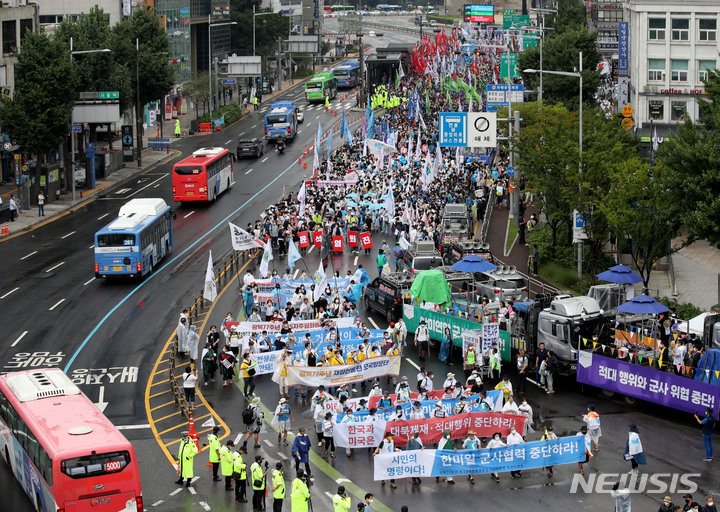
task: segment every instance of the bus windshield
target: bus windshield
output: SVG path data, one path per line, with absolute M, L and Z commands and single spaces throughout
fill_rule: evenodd
M 286 115 L 284 114 L 278 115 L 272 114 L 273 115 L 270 114 L 266 116 L 266 122 L 269 124 L 281 123 L 285 123 L 286 121 Z
M 132 246 L 136 245 L 136 238 L 134 234 L 126 233 L 118 233 L 114 234 L 101 234 L 97 236 L 97 247 L 111 247 Z
M 120 472 L 128 466 L 130 462 L 130 454 L 126 451 L 96 454 L 64 460 L 61 464 L 61 471 L 68 476 L 74 479 L 92 477 Z
M 195 167 L 181 166 L 175 168 L 175 173 L 181 175 L 197 175 L 202 173 L 203 169 L 202 167 Z

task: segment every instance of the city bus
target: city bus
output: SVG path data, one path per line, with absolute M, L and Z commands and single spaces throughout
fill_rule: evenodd
M 60 369 L 36 369 L 0 375 L 0 448 L 5 461 L 29 498 L 35 510 L 43 512 L 143 512 L 143 502 L 139 470 L 133 446 L 96 406 Z
M 333 74 L 337 80 L 337 84 L 338 88 L 352 88 L 358 85 L 359 79 L 359 61 L 350 61 L 339 66 L 333 70 Z
M 221 147 L 210 147 L 197 150 L 190 156 L 175 164 L 173 168 L 172 179 L 172 188 L 174 202 L 209 201 L 213 201 L 224 191 L 229 189 L 234 183 L 233 177 L 232 154 L 229 150 Z
M 331 13 L 336 13 L 355 12 L 356 9 L 355 6 L 343 5 L 332 5 L 331 8 Z
M 170 208 L 162 198 L 140 198 L 131 200 L 120 208 L 119 216 L 95 234 L 95 278 L 120 277 L 141 277 L 150 272 L 168 253 L 173 244 L 172 231 L 172 214 Z
M 337 80 L 332 73 L 318 73 L 309 81 L 305 85 L 305 95 L 308 102 L 325 102 L 326 98 L 331 100 L 334 99 L 337 93 Z
M 273 140 L 280 136 L 287 140 L 293 140 L 297 133 L 297 109 L 294 102 L 290 101 L 280 101 L 272 104 L 270 110 L 265 116 L 264 120 L 265 138 L 268 140 Z
M 400 12 L 403 8 L 399 5 L 382 4 L 378 4 L 376 7 L 377 10 L 384 12 Z

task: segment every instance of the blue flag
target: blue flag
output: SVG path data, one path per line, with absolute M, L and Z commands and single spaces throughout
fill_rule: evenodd
M 332 149 L 333 128 L 331 127 L 330 131 L 328 132 L 328 136 L 326 141 L 327 151 L 327 157 L 329 161 Z
M 342 114 L 341 126 L 340 127 L 340 138 L 342 139 L 344 136 L 347 123 L 346 117 L 344 111 Z
M 315 142 L 318 149 L 318 151 L 320 147 L 320 143 L 322 136 L 323 132 L 322 129 L 321 124 L 322 123 L 318 122 L 318 129 Z

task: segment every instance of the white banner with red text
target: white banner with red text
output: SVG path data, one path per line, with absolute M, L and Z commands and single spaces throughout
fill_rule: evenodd
M 287 366 L 288 385 L 304 385 L 316 387 L 322 384 L 327 387 L 332 386 L 337 386 L 341 384 L 359 382 L 389 375 L 398 376 L 400 371 L 401 355 L 368 358 L 359 363 L 348 365 L 335 365 L 318 367 L 296 366 Z

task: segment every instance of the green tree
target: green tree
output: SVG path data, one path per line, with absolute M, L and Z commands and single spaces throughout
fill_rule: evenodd
M 255 17 L 256 28 L 255 33 L 255 55 L 262 55 L 267 56 L 276 54 L 278 37 L 287 38 L 289 34 L 289 18 L 279 13 L 270 14 L 271 9 L 261 9 L 259 0 L 232 0 L 231 5 L 231 21 L 236 22 L 231 28 L 231 39 L 233 48 L 245 50 L 248 55 L 252 55 L 253 45 L 253 5 L 256 13 L 263 13 L 263 15 Z
M 7 99 L 0 104 L 0 115 L 4 132 L 10 135 L 21 147 L 24 152 L 38 155 L 51 150 L 55 150 L 68 134 L 68 127 L 73 106 L 74 89 L 71 77 L 68 48 L 56 39 L 44 33 L 37 34 L 27 33 L 17 57 L 18 61 L 15 65 L 15 101 Z
M 554 28 L 556 33 L 561 33 L 569 30 L 582 29 L 587 30 L 587 25 L 586 8 L 581 0 L 558 0 L 556 8 L 558 12 L 554 17 L 550 18 L 546 16 L 546 25 Z
M 575 28 L 556 34 L 549 31 L 543 44 L 543 70 L 577 72 L 579 65 L 579 52 L 583 51 L 583 102 L 589 103 L 594 101 L 593 96 L 597 90 L 600 83 L 600 76 L 597 67 L 600 57 L 597 46 L 597 34 L 588 32 L 586 28 Z M 578 104 L 578 78 L 543 73 L 543 103 L 562 103 L 571 109 L 576 109 Z M 521 70 L 530 68 L 540 70 L 540 45 L 535 48 L 529 48 L 518 55 L 518 65 Z M 540 82 L 539 73 L 522 73 L 523 79 L 526 89 L 537 90 Z
M 684 122 L 678 125 L 676 134 L 665 139 L 658 149 L 656 160 L 661 182 L 669 189 L 676 193 L 676 198 L 672 203 L 672 212 L 685 226 L 689 232 L 688 244 L 697 239 L 704 239 L 713 246 L 720 247 L 720 167 L 720 139 L 717 130 L 720 125 L 720 72 L 716 70 L 709 73 L 708 80 L 704 81 L 709 102 L 701 102 L 702 119 L 694 124 L 687 116 Z
M 206 113 L 208 110 L 210 96 L 208 78 L 208 73 L 203 73 L 201 74 L 197 74 L 189 83 L 184 86 L 184 94 L 192 100 L 195 106 L 196 116 L 197 120 L 199 117 L 199 106 L 202 105 Z

